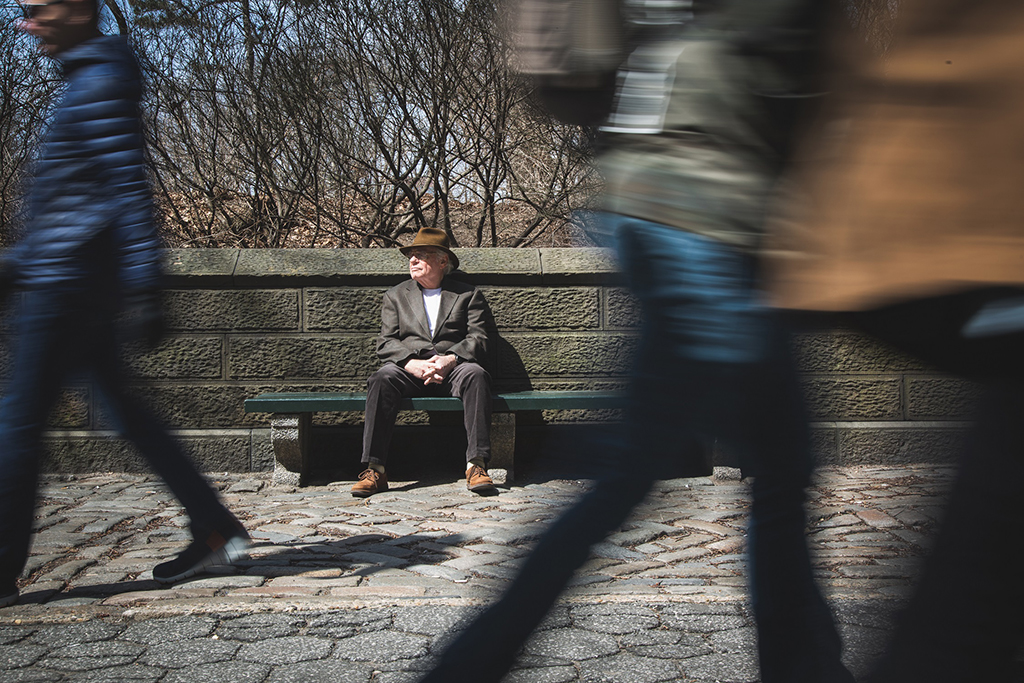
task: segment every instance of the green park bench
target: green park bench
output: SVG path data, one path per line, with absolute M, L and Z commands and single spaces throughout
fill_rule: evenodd
M 308 438 L 312 423 L 312 414 L 318 412 L 365 411 L 366 393 L 295 392 L 291 393 L 266 393 L 244 401 L 245 413 L 271 413 L 271 438 L 275 455 L 275 481 L 306 485 L 311 468 Z M 620 392 L 588 390 L 532 390 L 494 394 L 491 436 L 492 454 L 489 471 L 496 483 L 510 483 L 514 477 L 515 415 L 517 411 L 568 410 L 596 410 L 621 408 L 623 400 Z M 462 401 L 453 397 L 419 397 L 402 400 L 401 409 L 431 411 L 462 411 Z

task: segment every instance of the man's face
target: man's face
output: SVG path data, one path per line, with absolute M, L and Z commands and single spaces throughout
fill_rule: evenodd
M 93 33 L 92 20 L 93 5 L 87 0 L 29 0 L 21 4 L 26 17 L 19 23 L 20 28 L 38 40 L 40 50 L 51 57 L 85 40 Z
M 442 251 L 433 247 L 416 247 L 408 252 L 410 277 L 426 289 L 433 289 L 439 287 L 444 275 L 444 269 L 447 263 L 447 255 Z

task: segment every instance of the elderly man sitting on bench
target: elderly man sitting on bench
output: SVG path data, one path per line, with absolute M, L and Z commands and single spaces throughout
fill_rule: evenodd
M 491 377 L 481 364 L 487 353 L 487 324 L 490 314 L 486 302 L 477 288 L 445 276 L 459 267 L 458 257 L 450 250 L 447 233 L 437 228 L 422 228 L 411 244 L 399 249 L 409 260 L 410 279 L 388 290 L 383 298 L 381 331 L 376 351 L 385 364 L 369 378 L 364 427 L 362 461 L 366 466 L 351 491 L 354 496 L 365 497 L 389 489 L 385 467 L 400 401 L 405 397 L 439 395 L 457 397 L 463 401 L 467 442 L 467 488 L 476 493 L 492 492 L 495 487 L 486 470 L 490 455 Z

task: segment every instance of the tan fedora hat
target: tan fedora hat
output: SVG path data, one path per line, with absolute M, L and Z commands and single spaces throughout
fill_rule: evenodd
M 450 242 L 448 236 L 444 230 L 437 228 L 432 228 L 428 227 L 420 229 L 413 241 L 410 245 L 404 246 L 399 248 L 402 254 L 408 256 L 409 251 L 417 247 L 433 247 L 442 250 L 448 255 L 453 270 L 458 269 L 459 265 L 459 259 L 451 250 L 449 246 Z

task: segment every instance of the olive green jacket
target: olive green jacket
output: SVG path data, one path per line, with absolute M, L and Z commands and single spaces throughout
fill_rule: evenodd
M 763 230 L 764 216 L 779 173 L 788 158 L 790 143 L 801 105 L 815 95 L 811 54 L 815 51 L 825 13 L 821 0 L 740 0 L 725 3 L 686 26 L 635 47 L 620 69 L 616 105 L 603 127 L 607 150 L 599 156 L 599 168 L 606 182 L 604 209 L 692 231 L 743 249 L 758 248 Z

